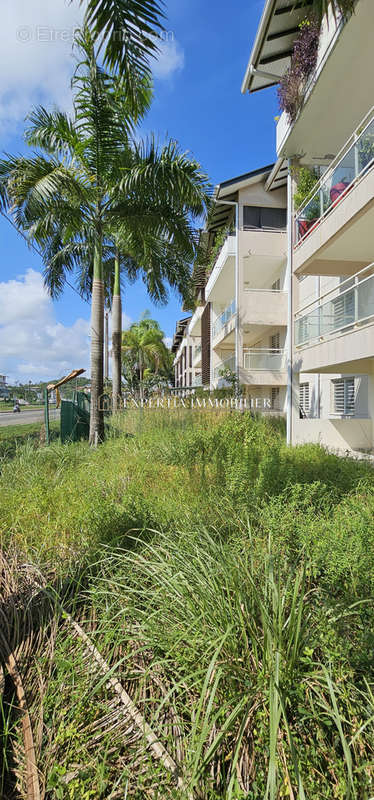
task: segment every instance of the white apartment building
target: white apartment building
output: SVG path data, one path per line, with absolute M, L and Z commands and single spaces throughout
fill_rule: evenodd
M 194 387 L 201 386 L 201 338 L 196 336 L 191 336 L 188 331 L 188 327 L 192 317 L 188 317 L 178 321 L 176 325 L 176 331 L 173 338 L 172 351 L 175 355 L 173 364 L 174 366 L 174 384 L 176 389 L 189 389 Z
M 215 255 L 208 268 L 203 287 L 198 293 L 199 302 L 187 330 L 189 336 L 201 340 L 202 346 L 192 366 L 201 368 L 201 383 L 211 390 L 228 385 L 227 375 L 236 376 L 238 383 L 244 388 L 247 399 L 254 408 L 284 412 L 286 407 L 287 383 L 287 370 L 286 365 L 288 300 L 285 286 L 287 255 L 286 214 L 286 191 L 284 175 L 277 175 L 277 181 L 273 180 L 273 164 L 226 181 L 216 186 L 214 194 L 214 208 L 203 235 Z M 224 231 L 225 235 L 218 252 L 215 244 L 216 237 Z
M 316 65 L 302 88 L 303 98 L 293 122 L 284 111 L 277 124 L 278 170 L 288 166 L 288 249 L 287 269 L 290 294 L 288 381 L 288 438 L 293 444 L 313 440 L 342 451 L 373 450 L 374 444 L 374 208 L 374 114 L 372 91 L 372 39 L 374 31 L 373 0 L 357 0 L 354 14 L 345 19 L 330 15 L 322 21 Z M 291 4 L 286 0 L 267 0 L 241 90 L 253 92 L 276 84 L 289 66 L 294 42 L 299 33 L 298 25 L 307 13 L 309 7 Z M 293 201 L 299 167 L 319 168 L 320 179 L 296 211 Z

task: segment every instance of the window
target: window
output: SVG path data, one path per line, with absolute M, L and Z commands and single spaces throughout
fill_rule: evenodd
M 272 290 L 277 291 L 281 290 L 280 289 L 280 278 L 278 278 L 272 285 Z
M 268 228 L 285 229 L 287 221 L 286 218 L 286 209 L 272 208 L 252 206 L 243 206 L 243 225 L 244 229 L 259 228 Z
M 342 379 L 336 379 L 332 381 L 332 413 L 340 415 L 354 415 L 355 409 L 355 383 L 354 378 L 344 378 Z
M 270 337 L 270 346 L 272 350 L 279 352 L 280 348 L 280 333 L 278 332 Z
M 189 349 L 189 366 L 192 367 L 192 347 L 190 344 Z
M 272 387 L 271 392 L 271 406 L 272 410 L 280 410 L 279 398 L 280 396 L 280 391 L 279 387 Z
M 309 413 L 310 409 L 310 392 L 309 383 L 308 382 L 304 383 L 301 383 L 299 389 L 299 399 L 300 415 L 303 419 Z

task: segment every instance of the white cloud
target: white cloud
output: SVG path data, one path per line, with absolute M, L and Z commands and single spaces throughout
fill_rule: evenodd
M 66 326 L 56 320 L 54 305 L 44 288 L 41 274 L 29 268 L 26 274 L 0 284 L 0 337 L 1 371 L 8 376 L 9 383 L 15 380 L 25 381 L 29 380 L 52 379 L 62 376 L 75 368 L 89 368 L 89 340 L 90 326 L 89 321 L 81 318 L 76 320 L 72 325 Z
M 156 60 L 153 61 L 152 68 L 155 78 L 162 79 L 169 79 L 177 72 L 183 69 L 185 60 L 184 51 L 178 41 L 172 36 L 169 40 L 157 42 L 159 53 Z
M 64 0 L 23 0 L 13 0 L 2 4 L 2 16 L 0 32 L 0 131 L 10 133 L 30 110 L 33 104 L 43 103 L 49 105 L 54 103 L 68 109 L 71 104 L 70 80 L 75 63 L 72 52 L 73 31 L 80 23 L 83 13 L 77 0 L 71 3 Z
M 71 109 L 71 93 L 70 82 L 76 61 L 72 51 L 74 30 L 81 24 L 84 9 L 77 0 L 9 0 L 2 3 L 2 15 L 0 31 L 0 132 L 4 135 L 11 135 L 29 112 L 33 105 L 42 104 L 49 106 L 54 104 L 67 110 Z M 159 79 L 168 79 L 184 66 L 184 51 L 171 32 L 166 34 L 166 39 L 158 42 L 160 52 L 157 60 L 153 61 L 154 76 Z

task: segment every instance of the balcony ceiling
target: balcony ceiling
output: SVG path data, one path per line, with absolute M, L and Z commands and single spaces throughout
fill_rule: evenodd
M 271 289 L 272 284 L 279 276 L 280 269 L 284 263 L 285 259 L 285 253 L 280 252 L 279 256 L 268 256 L 255 253 L 243 257 L 243 270 L 244 284 L 245 288 L 264 289 Z
M 373 0 L 359 0 L 355 12 L 344 27 L 323 68 L 314 87 L 311 92 L 299 117 L 291 129 L 287 138 L 279 148 L 278 156 L 285 158 L 301 157 L 301 163 L 312 165 L 325 162 L 335 156 L 354 131 L 373 104 Z
M 266 0 L 256 38 L 250 57 L 242 86 L 242 93 L 248 91 L 252 93 L 261 89 L 276 85 L 288 67 L 295 38 L 299 31 L 298 25 L 306 16 L 310 2 L 299 2 L 291 0 Z M 252 71 L 251 66 L 262 73 L 260 74 Z

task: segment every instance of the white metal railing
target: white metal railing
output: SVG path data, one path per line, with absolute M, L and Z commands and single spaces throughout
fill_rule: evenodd
M 213 373 L 213 377 L 215 381 L 222 378 L 221 372 L 225 370 L 230 370 L 235 373 L 235 355 L 233 354 L 228 358 L 222 361 L 218 366 L 214 368 Z
M 300 346 L 308 344 L 314 340 L 344 331 L 353 325 L 367 322 L 374 317 L 374 263 L 372 263 L 307 305 L 295 315 L 295 345 Z M 364 277 L 367 272 L 373 273 Z M 307 313 L 303 313 L 308 309 Z
M 342 148 L 295 216 L 295 247 L 309 235 L 321 221 L 342 200 L 364 173 L 374 165 L 374 107 L 372 107 L 346 143 Z
M 215 338 L 229 321 L 230 321 L 236 312 L 236 307 L 235 300 L 232 300 L 229 306 L 227 306 L 225 310 L 219 315 L 215 322 L 213 326 L 213 338 Z
M 269 349 L 271 348 L 255 348 L 244 351 L 244 368 L 250 371 L 261 370 L 280 371 L 286 369 L 286 350 L 283 348 Z

